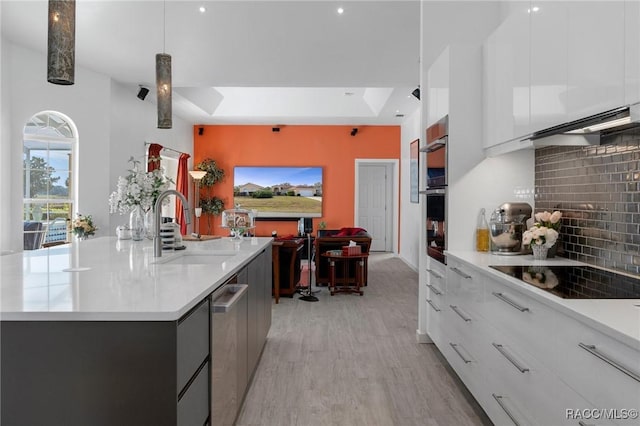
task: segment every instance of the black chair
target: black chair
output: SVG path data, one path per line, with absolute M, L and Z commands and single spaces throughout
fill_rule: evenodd
M 31 221 L 25 221 L 23 228 L 24 232 L 23 237 L 23 250 L 32 250 L 41 249 L 43 241 L 45 232 L 43 224 L 41 222 Z

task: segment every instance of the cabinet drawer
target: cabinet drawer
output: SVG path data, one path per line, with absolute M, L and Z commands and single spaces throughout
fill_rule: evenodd
M 491 280 L 487 279 L 485 285 L 485 301 L 482 305 L 482 315 L 500 332 L 511 341 L 535 357 L 545 365 L 550 366 L 555 363 L 555 349 L 553 343 L 553 337 L 557 329 L 557 324 L 556 320 L 558 313 L 554 310 L 536 301 L 523 293 Z
M 177 332 L 177 381 L 178 387 L 177 392 L 181 391 L 195 373 L 199 367 L 209 354 L 209 301 L 207 298 L 178 323 Z
M 509 396 L 520 409 L 524 417 L 534 424 L 547 425 L 576 425 L 578 421 L 567 417 L 567 409 L 580 407 L 584 408 L 588 407 L 587 401 L 561 381 L 557 375 L 518 345 L 514 343 L 494 328 L 488 332 L 489 338 L 482 354 L 483 359 L 487 367 L 487 373 L 492 379 L 496 386 L 492 392 Z
M 182 398 L 178 401 L 177 412 L 177 426 L 203 426 L 209 415 L 209 363 L 207 363 L 200 371 L 192 383 L 186 390 Z
M 427 333 L 431 339 L 439 349 L 444 344 L 443 339 L 444 332 L 443 331 L 443 318 L 444 314 L 443 309 L 444 305 L 438 300 L 432 299 L 428 296 L 425 302 L 426 306 L 427 324 Z M 443 303 L 444 299 L 442 299 Z
M 565 315 L 561 315 L 560 326 L 558 332 L 558 373 L 568 385 L 583 396 L 590 404 L 600 409 L 640 409 L 640 351 L 615 340 Z M 638 418 L 634 419 L 614 419 L 615 423 L 626 424 L 638 424 Z

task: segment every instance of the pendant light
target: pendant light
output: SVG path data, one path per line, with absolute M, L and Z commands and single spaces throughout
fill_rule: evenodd
M 165 53 L 166 25 L 166 0 L 163 4 L 163 53 L 156 55 L 156 75 L 157 97 L 157 127 L 160 129 L 172 129 L 172 90 L 171 56 Z
M 65 85 L 73 85 L 75 74 L 75 0 L 49 0 L 48 5 L 48 38 L 47 61 L 47 81 L 54 84 Z

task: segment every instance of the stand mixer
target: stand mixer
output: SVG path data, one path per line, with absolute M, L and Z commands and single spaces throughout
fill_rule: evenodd
M 523 232 L 526 230 L 526 221 L 532 216 L 532 207 L 526 203 L 504 203 L 492 212 L 489 225 L 491 245 L 491 252 L 495 254 L 506 255 L 517 255 L 526 254 L 530 251 L 522 245 Z

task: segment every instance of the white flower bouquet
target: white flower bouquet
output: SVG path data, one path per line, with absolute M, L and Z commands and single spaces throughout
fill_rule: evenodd
M 158 196 L 164 191 L 168 189 L 169 185 L 172 181 L 164 176 L 164 170 L 161 168 L 148 172 L 139 170 L 140 162 L 131 157 L 129 161 L 134 165 L 127 176 L 118 178 L 117 189 L 109 196 L 110 212 L 113 213 L 118 212 L 122 214 L 129 212 L 136 206 L 140 206 L 145 211 L 152 209 Z
M 91 214 L 84 216 L 77 212 L 77 218 L 73 221 L 72 226 L 72 231 L 74 235 L 81 239 L 85 239 L 92 235 L 94 235 L 96 230 L 98 229 L 93 223 Z
M 555 229 L 546 227 L 541 225 L 540 223 L 536 223 L 535 225 L 523 233 L 523 245 L 528 246 L 538 245 L 542 245 L 549 248 L 555 244 L 559 234 Z
M 562 212 L 558 211 L 554 211 L 552 214 L 547 211 L 543 212 L 537 213 L 534 216 L 537 223 L 544 227 L 552 229 L 556 231 L 559 231 L 561 224 L 560 220 L 562 217 Z

